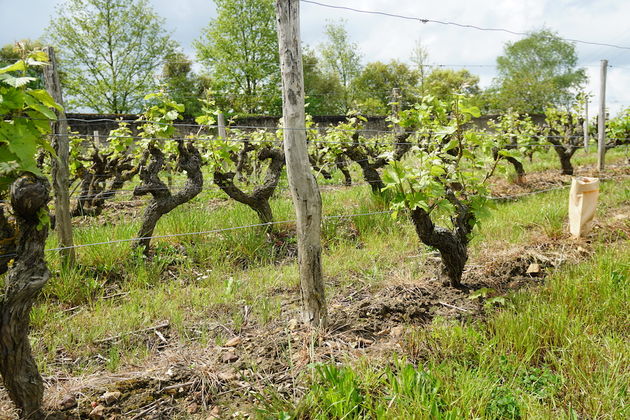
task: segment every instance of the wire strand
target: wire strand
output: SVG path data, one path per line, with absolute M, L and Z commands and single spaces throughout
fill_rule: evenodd
M 306 3 L 328 8 L 350 11 L 365 14 L 377 15 L 407 20 L 416 21 L 423 24 L 430 23 L 455 26 L 460 28 L 473 29 L 481 31 L 500 32 L 521 36 L 527 36 L 531 34 L 526 32 L 522 32 L 504 28 L 498 28 L 483 27 L 470 24 L 466 24 L 450 21 L 444 21 L 418 17 L 403 15 L 380 11 L 363 10 L 350 7 L 327 4 L 311 0 L 299 0 L 303 3 Z M 626 50 L 630 50 L 630 47 L 607 43 L 587 41 L 578 39 L 560 37 L 566 41 L 597 46 L 602 46 Z

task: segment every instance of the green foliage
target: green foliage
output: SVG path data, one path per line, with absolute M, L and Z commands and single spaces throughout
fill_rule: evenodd
M 314 380 L 308 392 L 302 399 L 294 411 L 290 410 L 286 411 L 286 407 L 270 407 L 266 413 L 272 415 L 279 411 L 287 418 L 338 419 L 387 419 L 391 418 L 410 419 L 452 419 L 461 418 L 461 414 L 449 407 L 442 398 L 443 384 L 429 372 L 404 361 L 395 359 L 391 365 L 381 369 L 363 369 L 359 366 L 355 367 L 339 367 L 328 364 L 314 366 Z
M 475 96 L 480 94 L 479 81 L 479 77 L 472 74 L 466 69 L 457 70 L 436 68 L 424 79 L 423 88 L 424 94 L 431 95 L 443 101 L 452 101 L 455 95 L 466 95 L 470 97 L 468 101 L 473 101 Z
M 615 145 L 626 145 L 630 144 L 630 108 L 626 108 L 616 117 L 608 121 L 606 125 L 606 137 L 609 142 Z
M 32 53 L 43 50 L 43 44 L 37 40 L 24 39 L 12 44 L 7 44 L 0 48 L 0 67 L 6 66 L 24 58 L 24 54 Z M 36 66 L 32 66 L 27 69 L 27 75 L 38 79 L 30 83 L 30 87 L 33 89 L 40 89 L 44 88 L 44 81 L 41 67 Z
M 391 162 L 383 175 L 385 189 L 393 193 L 391 204 L 395 216 L 400 210 L 422 208 L 429 214 L 437 209 L 450 213 L 455 212 L 452 196 L 463 205 L 469 206 L 476 217 L 486 212 L 488 189 L 486 183 L 492 171 L 494 161 L 491 156 L 493 142 L 491 138 L 471 130 L 464 131 L 463 126 L 474 116 L 480 115 L 478 108 L 469 106 L 464 98 L 457 97 L 451 102 L 444 102 L 432 97 L 425 97 L 422 103 L 416 105 L 411 109 L 402 111 L 397 121 L 404 127 L 419 127 L 420 146 L 415 146 L 413 152 L 414 160 L 407 162 Z
M 64 92 L 70 96 L 69 105 L 78 108 L 88 108 L 99 113 L 128 113 L 138 111 L 141 107 L 144 94 L 155 89 L 156 81 L 154 75 L 164 59 L 176 46 L 164 29 L 164 20 L 155 14 L 148 0 L 67 0 L 57 7 L 57 17 L 52 20 L 47 31 L 51 41 L 60 51 L 60 63 Z
M 490 418 L 497 419 L 506 419 L 517 420 L 521 418 L 521 414 L 519 404 L 513 393 L 510 389 L 503 387 L 498 387 L 493 390 L 490 401 L 488 402 L 487 409 L 487 413 Z
M 336 115 L 345 113 L 345 90 L 337 74 L 324 71 L 320 65 L 320 61 L 314 52 L 306 48 L 303 53 L 304 84 L 306 104 L 305 104 L 307 113 L 311 115 Z
M 42 149 L 55 154 L 46 137 L 50 132 L 50 121 L 57 119 L 53 109 L 62 110 L 45 90 L 30 88 L 31 83 L 35 82 L 36 78 L 28 75 L 29 68 L 45 66 L 48 59 L 45 53 L 38 51 L 29 53 L 23 50 L 23 58 L 11 65 L 0 68 L 0 195 L 5 194 L 9 186 L 21 173 L 28 172 L 38 175 L 42 175 L 36 161 L 36 153 Z
M 488 127 L 493 134 L 496 151 L 498 159 L 505 158 L 513 158 L 520 162 L 526 155 L 531 157 L 534 153 L 545 149 L 541 145 L 545 143 L 543 139 L 539 136 L 540 130 L 533 122 L 528 114 L 521 114 L 516 111 L 510 109 L 493 120 L 488 121 Z M 503 170 L 505 167 L 501 165 L 500 169 Z
M 361 70 L 361 56 L 357 44 L 353 43 L 349 40 L 348 34 L 344 26 L 344 20 L 337 23 L 329 22 L 325 27 L 325 34 L 328 39 L 326 43 L 318 47 L 322 58 L 323 69 L 326 74 L 333 74 L 337 76 L 344 90 L 345 112 L 350 108 L 351 100 L 350 86 L 352 82 L 359 74 Z
M 545 28 L 531 33 L 525 39 L 512 43 L 507 43 L 504 49 L 504 55 L 497 58 L 498 77 L 494 80 L 494 108 L 502 110 L 511 108 L 520 112 L 530 113 L 541 112 L 550 104 L 558 107 L 571 105 L 575 97 L 575 93 L 587 80 L 585 70 L 576 68 L 578 59 L 574 44 L 564 40 L 555 33 Z
M 576 146 L 582 144 L 583 129 L 582 120 L 582 110 L 578 101 L 572 108 L 564 109 L 549 106 L 545 110 L 545 126 L 542 132 L 546 137 L 546 143 L 568 145 Z
M 217 15 L 204 30 L 202 37 L 194 43 L 198 58 L 207 66 L 214 83 L 213 88 L 221 93 L 212 96 L 223 110 L 229 113 L 266 113 L 275 114 L 281 107 L 281 99 L 279 89 L 279 63 L 275 16 L 275 11 L 272 0 L 215 0 Z
M 368 63 L 357 77 L 353 80 L 352 84 L 353 96 L 356 109 L 364 114 L 373 115 L 385 115 L 390 114 L 391 108 L 389 105 L 392 100 L 392 92 L 394 88 L 399 89 L 400 96 L 399 100 L 403 103 L 412 103 L 416 102 L 417 96 L 417 87 L 419 80 L 419 75 L 417 71 L 411 69 L 404 63 L 393 60 L 389 63 L 375 62 Z
M 195 117 L 201 113 L 202 104 L 199 99 L 204 97 L 206 93 L 211 87 L 211 82 L 206 76 L 194 74 L 192 70 L 192 61 L 183 53 L 178 51 L 167 55 L 162 69 L 161 80 L 164 88 L 175 102 L 183 104 L 185 108 L 184 117 L 188 118 Z

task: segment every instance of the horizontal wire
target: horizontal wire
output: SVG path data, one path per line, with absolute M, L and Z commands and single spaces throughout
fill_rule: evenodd
M 176 237 L 199 235 L 216 233 L 239 230 L 249 228 L 276 225 L 281 224 L 296 223 L 296 220 L 285 220 L 283 221 L 269 222 L 217 229 L 194 232 L 140 237 L 128 238 L 84 244 L 80 244 L 71 246 L 63 247 L 49 248 L 44 250 L 45 252 L 81 248 L 92 246 L 130 242 L 138 240 L 151 239 L 160 239 Z M 526 196 L 538 194 L 569 187 L 571 185 L 565 185 L 556 187 L 508 196 L 492 197 L 493 196 L 486 197 L 491 200 L 504 200 L 517 199 Z M 336 219 L 357 217 L 392 213 L 393 210 L 372 212 L 344 215 L 335 215 L 323 216 L 322 219 Z M 624 176 L 619 178 L 600 178 L 601 181 L 605 181 L 625 179 L 630 176 Z M 0 258 L 17 256 L 16 253 L 0 255 Z
M 532 35 L 526 32 L 521 32 L 503 28 L 497 28 L 481 27 L 476 25 L 457 23 L 458 22 L 436 20 L 432 19 L 409 16 L 403 15 L 380 11 L 375 11 L 365 10 L 342 6 L 327 4 L 311 0 L 299 0 L 303 3 L 308 3 L 323 7 L 350 11 L 359 13 L 384 16 L 407 20 L 415 21 L 426 24 L 427 23 L 434 23 L 444 25 L 449 25 L 469 29 L 473 29 L 481 31 L 502 32 L 514 35 L 525 36 Z M 560 37 L 566 41 L 584 44 L 609 47 L 619 49 L 630 50 L 630 47 L 607 43 L 587 41 L 576 39 Z
M 111 135 L 106 138 L 122 138 L 140 140 L 162 140 L 162 141 L 179 139 L 191 141 L 214 142 L 263 143 L 282 144 L 284 140 L 259 140 L 228 138 L 209 137 L 187 136 L 180 136 L 171 138 L 159 137 L 148 137 L 128 135 Z M 486 137 L 513 136 L 536 138 L 577 139 L 583 139 L 584 135 L 574 135 L 570 136 L 556 135 L 547 135 L 503 133 L 496 134 L 487 132 L 480 132 L 476 134 Z M 351 141 L 308 140 L 307 143 L 320 144 L 351 144 L 364 145 L 364 143 Z M 91 138 L 94 136 L 87 134 L 50 134 L 54 137 L 66 137 Z M 531 144 L 519 144 L 518 147 L 563 147 L 566 145 L 540 144 L 533 143 Z M 401 145 L 414 144 L 410 141 L 404 142 L 394 142 L 386 141 L 376 141 L 377 145 Z M 453 132 L 412 132 L 412 134 L 427 135 L 449 135 Z M 332 129 L 332 131 L 358 132 L 371 130 Z M 306 131 L 311 131 L 314 129 L 306 128 L 292 128 L 285 130 Z M 630 140 L 630 138 L 611 138 L 611 140 L 624 141 Z M 381 131 L 382 133 L 393 134 L 391 131 Z

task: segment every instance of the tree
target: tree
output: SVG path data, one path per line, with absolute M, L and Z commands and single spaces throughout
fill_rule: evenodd
M 429 69 L 428 58 L 429 56 L 428 51 L 422 44 L 421 40 L 417 39 L 415 44 L 412 50 L 410 60 L 414 64 L 419 75 L 419 87 L 420 95 L 424 97 L 424 85 L 425 79 L 428 74 L 428 67 Z
M 494 106 L 499 109 L 511 108 L 521 112 L 543 112 L 548 105 L 567 108 L 572 104 L 577 92 L 586 81 L 587 77 L 584 69 L 577 67 L 577 55 L 574 44 L 564 40 L 555 33 L 546 29 L 540 29 L 521 40 L 513 43 L 507 43 L 504 49 L 504 55 L 497 58 L 497 66 L 498 76 L 494 81 L 495 102 Z
M 352 89 L 354 93 L 355 106 L 361 113 L 383 115 L 388 114 L 390 110 L 389 104 L 392 100 L 392 90 L 398 87 L 400 94 L 400 100 L 404 103 L 412 103 L 416 101 L 417 97 L 417 87 L 419 79 L 419 73 L 415 70 L 410 69 L 407 65 L 393 59 L 389 64 L 378 62 L 374 62 L 368 63 L 360 74 L 352 83 Z
M 306 100 L 306 110 L 309 115 L 336 115 L 341 114 L 345 111 L 344 94 L 344 89 L 337 74 L 326 73 L 320 66 L 320 61 L 314 52 L 305 48 L 303 55 L 304 85 Z
M 233 109 L 224 111 L 255 113 L 272 113 L 279 110 L 280 103 L 278 49 L 273 0 L 215 0 L 217 11 L 217 18 L 210 21 L 201 38 L 194 43 L 198 58 L 207 66 L 215 83 L 215 89 L 220 92 L 219 96 L 224 95 L 228 97 Z
M 325 34 L 328 38 L 328 42 L 320 46 L 320 51 L 322 58 L 322 62 L 325 72 L 337 75 L 345 91 L 345 98 L 346 109 L 350 104 L 350 96 L 349 87 L 354 78 L 359 75 L 361 68 L 360 62 L 361 58 L 357 44 L 350 42 L 342 20 L 340 24 L 328 23 L 325 28 Z
M 437 98 L 443 101 L 448 101 L 452 100 L 455 94 L 463 94 L 467 96 L 474 96 L 479 94 L 480 90 L 478 85 L 479 81 L 479 77 L 472 74 L 466 69 L 462 69 L 457 71 L 451 69 L 441 68 L 435 68 L 426 78 L 424 84 L 424 92 Z
M 143 96 L 155 86 L 155 74 L 165 57 L 174 50 L 175 45 L 163 28 L 164 20 L 156 15 L 150 6 L 148 0 L 67 0 L 57 7 L 57 17 L 52 20 L 47 31 L 52 42 L 60 51 L 63 87 L 70 98 L 69 105 L 80 108 L 86 108 L 103 113 L 129 113 L 140 109 Z
M 208 78 L 194 74 L 192 70 L 192 61 L 182 52 L 177 51 L 166 56 L 161 75 L 161 82 L 171 98 L 176 102 L 185 105 L 185 111 L 181 114 L 185 117 L 189 118 L 198 116 L 201 111 L 201 103 L 199 99 L 205 96 L 207 90 L 211 88 L 211 82 Z

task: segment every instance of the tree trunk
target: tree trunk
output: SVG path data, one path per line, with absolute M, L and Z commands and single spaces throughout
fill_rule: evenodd
M 15 257 L 16 247 L 15 239 L 16 233 L 14 227 L 9 221 L 5 213 L 5 209 L 0 204 L 0 274 L 4 274 L 8 269 L 8 264 Z
M 554 144 L 554 149 L 559 158 L 563 175 L 573 175 L 574 170 L 573 166 L 571 162 L 572 157 L 577 149 L 577 147 L 568 146 L 568 150 L 565 146 L 558 143 L 559 144 Z
M 344 177 L 344 185 L 347 186 L 351 186 L 352 184 L 352 180 L 351 175 L 348 169 L 347 168 L 348 164 L 346 160 L 341 156 L 337 156 L 336 160 L 335 161 L 336 166 L 342 173 Z
M 464 268 L 468 258 L 467 251 L 467 245 L 469 241 L 469 236 L 473 228 L 474 222 L 474 216 L 468 207 L 462 204 L 457 200 L 452 192 L 447 192 L 447 199 L 456 207 L 456 213 L 452 220 L 456 228 L 452 231 L 434 224 L 429 213 L 421 208 L 416 208 L 411 211 L 411 218 L 420 241 L 426 245 L 436 248 L 440 252 L 443 268 L 443 273 L 446 277 L 444 284 L 453 287 L 460 287 Z
M 187 180 L 183 188 L 173 195 L 169 189 L 158 176 L 164 165 L 164 153 L 154 145 L 148 147 L 151 158 L 150 164 L 140 172 L 140 177 L 143 183 L 134 189 L 134 197 L 149 194 L 153 197 L 146 209 L 144 214 L 140 230 L 133 248 L 144 248 L 145 256 L 149 251 L 151 237 L 160 218 L 180 205 L 189 201 L 201 192 L 203 185 L 203 179 L 201 171 L 201 156 L 192 143 L 184 144 L 183 140 L 177 140 L 178 150 L 178 158 L 177 169 L 186 172 Z
M 366 152 L 360 148 L 358 143 L 359 135 L 357 131 L 353 135 L 353 144 L 344 151 L 347 156 L 361 167 L 365 181 L 369 184 L 374 194 L 380 194 L 382 190 L 385 186 L 380 176 L 378 170 L 390 162 L 384 157 L 376 158 L 370 163 L 370 158 Z M 412 134 L 408 132 L 396 135 L 395 139 L 394 152 L 392 158 L 393 161 L 400 161 L 411 148 L 413 145 L 405 140 Z
M 512 165 L 514 169 L 516 174 L 516 178 L 515 183 L 517 184 L 521 184 L 525 183 L 525 170 L 523 165 L 520 160 L 516 159 L 512 157 L 506 157 L 506 160 Z
M 257 160 L 262 161 L 267 159 L 271 160 L 266 172 L 264 181 L 261 185 L 254 187 L 253 191 L 249 194 L 243 191 L 234 183 L 235 173 L 231 172 L 224 173 L 217 169 L 214 173 L 214 181 L 217 186 L 231 198 L 252 208 L 258 214 L 261 223 L 269 223 L 273 222 L 273 216 L 271 207 L 269 201 L 273 194 L 280 179 L 285 162 L 284 154 L 282 150 L 274 148 L 266 148 L 261 150 Z M 267 229 L 271 230 L 273 226 L 269 225 Z
M 48 212 L 47 205 L 49 198 L 49 185 L 47 179 L 26 175 L 15 181 L 11 189 L 11 200 L 17 223 L 16 256 L 7 276 L 4 295 L 0 299 L 0 371 L 9 396 L 19 410 L 22 419 L 43 419 L 44 415 L 41 409 L 44 389 L 43 382 L 32 354 L 28 336 L 30 328 L 29 316 L 32 306 L 50 276 L 44 258 L 44 248 L 49 226 L 40 225 L 39 217 Z

